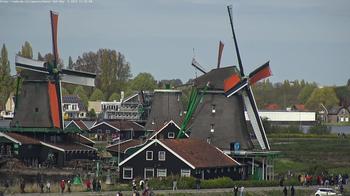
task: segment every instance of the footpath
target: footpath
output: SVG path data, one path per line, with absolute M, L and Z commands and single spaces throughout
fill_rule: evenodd
M 38 196 L 42 195 L 42 196 L 46 195 L 51 196 L 60 196 L 64 195 L 71 196 L 115 196 L 117 191 L 108 191 L 104 192 L 75 192 L 60 194 L 62 193 L 29 193 L 19 194 L 21 193 L 15 194 L 5 194 L 5 196 Z M 219 189 L 198 189 L 200 190 L 192 189 L 180 189 L 175 191 L 171 190 L 154 190 L 155 195 L 167 195 L 175 193 L 187 194 L 202 193 L 207 193 L 205 194 L 212 193 L 233 193 L 233 188 L 223 188 Z M 282 193 L 283 187 L 246 187 L 244 192 L 257 192 L 261 191 L 280 190 L 282 196 Z M 312 190 L 316 191 L 319 187 L 320 186 L 307 186 L 309 187 L 301 186 L 296 186 L 295 189 L 298 190 Z M 132 191 L 124 191 L 122 192 L 124 196 L 128 196 L 132 195 Z M 349 185 L 346 186 L 347 190 L 349 190 Z

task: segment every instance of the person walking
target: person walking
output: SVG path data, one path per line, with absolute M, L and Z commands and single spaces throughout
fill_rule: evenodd
M 145 190 L 144 189 L 144 185 L 145 183 L 143 179 L 141 179 L 139 183 L 141 191 Z
M 21 193 L 25 193 L 25 182 L 23 178 L 20 180 L 20 185 Z
M 234 196 L 238 196 L 238 188 L 235 184 L 234 188 L 233 193 L 234 191 Z
M 47 181 L 46 186 L 46 192 L 49 193 L 50 193 L 50 187 L 51 185 L 49 181 Z
M 283 192 L 284 196 L 287 196 L 288 192 L 286 186 L 284 186 Z
M 291 187 L 291 196 L 295 196 L 295 190 L 293 184 Z
M 173 191 L 177 190 L 177 182 L 176 177 L 173 181 Z
M 70 194 L 71 191 L 71 182 L 72 181 L 68 180 L 67 185 L 67 189 Z
M 43 193 L 44 193 L 44 183 L 42 182 L 41 181 L 39 185 L 40 189 L 40 192 Z
M 61 180 L 60 185 L 61 190 L 61 194 L 63 194 L 65 189 L 65 181 L 63 180 Z
M 136 188 L 136 182 L 134 178 L 132 181 L 132 187 L 133 191 L 136 191 L 137 186 Z
M 200 188 L 200 186 L 201 182 L 199 178 L 197 178 L 196 181 L 196 189 L 199 190 Z
M 240 196 L 244 196 L 244 188 L 243 185 L 240 189 Z

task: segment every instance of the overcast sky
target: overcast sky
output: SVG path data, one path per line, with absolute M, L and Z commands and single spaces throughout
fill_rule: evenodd
M 275 82 L 286 80 L 304 79 L 308 81 L 314 81 L 322 85 L 344 85 L 350 77 L 350 0 L 230 0 L 138 0 L 87 0 L 93 3 L 82 3 L 86 0 L 70 0 L 77 3 L 51 3 L 13 3 L 13 0 L 0 0 L 0 44 L 5 43 L 9 51 L 11 64 L 14 65 L 14 56 L 20 49 L 22 44 L 27 40 L 32 44 L 35 59 L 38 52 L 44 53 L 51 52 L 49 9 L 59 12 L 59 52 L 65 63 L 68 64 L 68 57 L 72 56 L 74 60 L 84 52 L 96 51 L 100 48 L 107 48 L 114 49 L 123 53 L 132 66 L 131 71 L 134 76 L 141 72 L 150 72 L 157 80 L 180 78 L 184 82 L 201 74 L 190 66 L 193 54 L 207 71 L 216 67 L 218 42 L 222 40 L 225 45 L 222 62 L 222 66 L 236 65 L 237 61 L 235 56 L 226 5 L 233 4 L 233 14 L 235 27 L 245 72 L 247 73 L 269 60 L 273 75 L 270 79 Z

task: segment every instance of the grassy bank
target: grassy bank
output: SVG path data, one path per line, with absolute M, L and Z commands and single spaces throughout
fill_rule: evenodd
M 319 165 L 326 168 L 330 174 L 332 173 L 336 174 L 343 173 L 350 173 L 350 138 L 342 138 L 332 135 L 324 135 L 326 136 L 315 135 L 301 134 L 296 137 L 292 135 L 283 134 L 278 137 L 274 135 L 270 139 L 272 150 L 282 151 L 280 156 L 275 163 L 275 172 L 279 174 L 285 174 L 289 170 L 293 172 L 308 172 L 313 166 Z M 303 135 L 306 137 L 301 137 Z

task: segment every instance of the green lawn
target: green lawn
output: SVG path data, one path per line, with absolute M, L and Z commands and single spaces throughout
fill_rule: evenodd
M 289 170 L 296 172 L 305 172 L 311 167 L 316 165 L 320 165 L 326 167 L 330 173 L 335 172 L 346 172 L 350 173 L 350 139 L 348 138 L 343 139 L 343 138 L 324 136 L 305 138 L 297 137 L 299 138 L 289 138 L 284 136 L 280 137 L 274 137 L 270 139 L 271 145 L 273 150 L 281 151 L 281 154 L 275 163 L 275 169 L 276 173 L 282 174 L 287 172 Z

